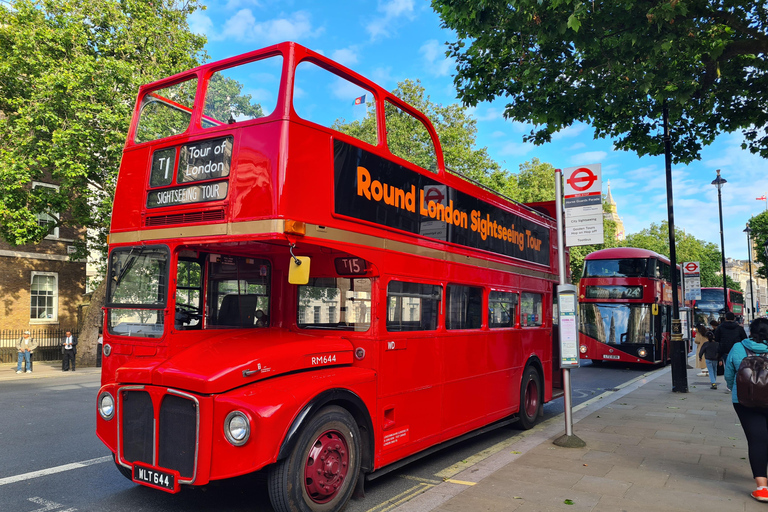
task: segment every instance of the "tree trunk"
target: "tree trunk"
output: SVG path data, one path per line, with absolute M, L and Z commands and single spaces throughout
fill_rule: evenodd
M 90 366 L 96 366 L 97 360 L 97 342 L 99 334 L 99 329 L 103 326 L 102 309 L 105 303 L 107 281 L 105 278 L 92 295 L 90 304 L 87 308 L 78 338 L 77 355 L 77 366 L 83 367 Z

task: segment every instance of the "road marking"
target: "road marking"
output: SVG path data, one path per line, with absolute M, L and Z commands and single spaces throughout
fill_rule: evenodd
M 413 487 L 368 510 L 367 512 L 386 512 L 419 495 L 436 486 L 434 484 L 421 483 Z
M 83 468 L 89 466 L 114 460 L 111 456 L 102 457 L 63 465 L 23 474 L 0 479 L 0 486 L 24 481 L 71 470 Z
M 65 506 L 65 505 L 60 504 L 37 497 L 27 499 L 31 502 L 39 505 L 43 505 L 43 507 L 30 512 L 48 512 L 56 510 L 61 508 Z M 69 508 L 65 510 L 60 510 L 56 512 L 74 512 L 78 509 L 74 508 Z
M 436 485 L 442 483 L 442 480 L 430 479 L 423 478 L 415 476 L 407 475 L 400 475 L 400 478 L 425 483 Z
M 450 479 L 446 479 L 445 482 L 463 485 L 469 486 L 473 486 L 476 485 L 476 482 L 471 482 L 459 480 Z

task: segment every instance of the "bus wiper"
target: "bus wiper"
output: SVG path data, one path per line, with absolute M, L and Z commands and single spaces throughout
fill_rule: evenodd
M 124 278 L 127 273 L 135 264 L 138 258 L 144 253 L 145 247 L 141 246 L 135 256 L 133 254 L 137 247 L 132 247 L 128 255 L 128 259 L 124 265 L 116 279 L 115 285 L 115 289 L 117 288 Z

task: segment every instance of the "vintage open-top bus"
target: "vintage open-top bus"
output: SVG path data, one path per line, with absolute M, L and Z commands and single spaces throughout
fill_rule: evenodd
M 482 429 L 514 421 L 529 429 L 542 411 L 542 404 L 556 396 L 559 376 L 552 313 L 553 290 L 558 276 L 553 205 L 534 208 L 516 204 L 446 171 L 438 137 L 427 118 L 371 81 L 295 43 L 284 43 L 184 72 L 140 88 L 119 174 L 111 226 L 102 382 L 97 401 L 97 435 L 113 453 L 118 470 L 137 483 L 171 492 L 267 468 L 271 501 L 276 510 L 338 511 L 363 482 L 433 448 Z M 365 130 L 346 130 L 339 119 L 354 115 L 354 102 L 368 121 L 346 123 Z

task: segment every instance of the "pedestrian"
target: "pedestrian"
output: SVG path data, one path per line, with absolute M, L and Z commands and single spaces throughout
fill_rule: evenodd
M 701 346 L 707 341 L 707 332 L 710 332 L 703 323 L 696 324 L 696 335 L 694 339 L 694 342 L 696 346 L 695 350 L 696 360 L 695 368 L 701 370 L 697 375 L 700 376 L 707 376 L 708 372 L 707 365 L 704 359 L 700 355 Z
M 69 371 L 70 365 L 73 372 L 75 371 L 76 348 L 77 344 L 77 336 L 72 335 L 71 331 L 66 331 L 65 336 L 61 342 L 63 359 L 62 362 L 62 371 Z
M 713 318 L 709 321 L 710 328 L 713 332 L 716 330 L 719 325 L 719 322 Z
M 736 318 L 734 312 L 728 311 L 725 315 L 725 320 L 719 325 L 715 331 L 715 341 L 719 343 L 720 366 L 723 366 L 730 351 L 734 344 L 742 340 L 747 338 L 744 328 L 736 322 Z
M 31 357 L 34 351 L 37 347 L 37 343 L 31 336 L 30 331 L 26 330 L 18 341 L 16 345 L 18 353 L 17 374 L 22 374 L 22 360 L 25 360 L 25 369 L 26 373 L 32 373 L 31 361 Z
M 711 331 L 707 331 L 706 334 L 707 341 L 702 344 L 698 354 L 700 357 L 704 356 L 708 369 L 708 373 L 711 385 L 711 389 L 717 389 L 717 367 L 719 359 L 718 349 L 719 345 L 718 342 L 714 341 L 714 336 Z
M 746 437 L 748 445 L 748 456 L 752 473 L 756 483 L 757 489 L 751 493 L 752 497 L 759 501 L 768 502 L 768 408 L 755 408 L 742 405 L 738 401 L 736 382 L 736 375 L 742 360 L 747 354 L 745 348 L 758 355 L 768 354 L 768 318 L 757 318 L 750 323 L 750 333 L 751 337 L 736 343 L 730 352 L 725 365 L 725 378 L 727 386 L 731 391 L 733 406 L 738 416 Z
M 97 367 L 101 367 L 102 365 L 103 342 L 103 335 L 102 328 L 99 328 L 99 331 L 97 341 Z

